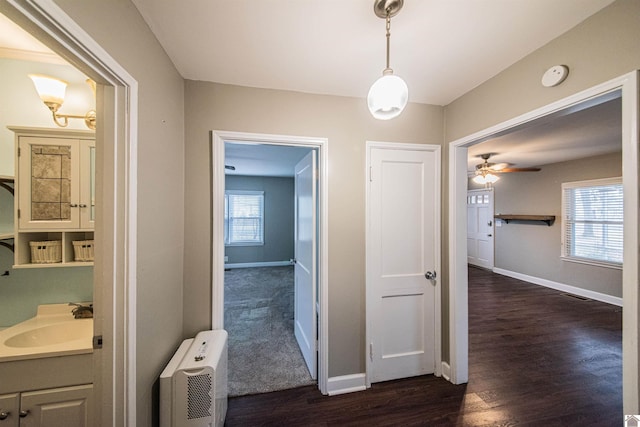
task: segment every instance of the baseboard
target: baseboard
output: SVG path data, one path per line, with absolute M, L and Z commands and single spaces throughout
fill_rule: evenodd
M 492 272 L 542 286 L 583 297 L 621 307 L 623 302 L 622 298 L 609 295 L 594 291 L 584 289 L 573 286 L 535 277 L 520 273 L 502 269 L 500 268 L 494 268 Z
M 264 262 L 242 263 L 228 263 L 224 265 L 224 269 L 248 268 L 259 267 L 269 267 L 284 266 L 288 266 L 292 265 L 292 261 L 286 260 L 288 261 L 280 261 Z
M 354 374 L 328 378 L 327 387 L 327 392 L 329 396 L 331 396 L 348 393 L 362 391 L 366 390 L 366 376 L 363 372 L 362 374 Z
M 451 381 L 451 370 L 450 366 L 447 362 L 443 361 L 442 360 L 441 367 L 442 377 L 448 381 Z

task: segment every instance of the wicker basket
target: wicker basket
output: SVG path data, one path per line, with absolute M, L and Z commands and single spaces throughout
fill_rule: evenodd
M 58 263 L 62 262 L 62 242 L 58 239 L 53 241 L 33 241 L 29 242 L 31 251 L 31 262 L 35 264 L 43 264 Z
M 84 240 L 82 241 L 73 241 L 74 255 L 74 261 L 94 261 L 94 240 Z

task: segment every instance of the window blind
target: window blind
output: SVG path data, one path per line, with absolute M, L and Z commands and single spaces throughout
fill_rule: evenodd
M 610 180 L 586 181 L 563 184 L 563 240 L 564 244 L 563 257 L 590 260 L 607 263 L 622 264 L 623 246 L 623 190 L 620 178 Z
M 264 193 L 252 191 L 227 191 L 225 195 L 225 237 L 226 243 L 230 245 L 237 244 L 264 244 Z

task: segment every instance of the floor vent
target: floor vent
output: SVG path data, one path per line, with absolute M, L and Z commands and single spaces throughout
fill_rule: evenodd
M 590 300 L 589 298 L 577 295 L 568 293 L 563 293 L 562 295 L 576 299 L 584 301 L 588 301 Z

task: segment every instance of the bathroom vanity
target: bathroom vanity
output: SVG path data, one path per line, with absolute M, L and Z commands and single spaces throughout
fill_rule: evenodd
M 40 305 L 36 316 L 0 332 L 0 419 L 0 427 L 14 427 L 60 425 L 60 420 L 64 420 L 64 426 L 79 427 L 89 426 L 93 416 L 93 378 L 92 374 L 93 360 L 92 338 L 93 332 L 93 319 L 75 319 L 71 312 L 72 307 L 65 304 Z

